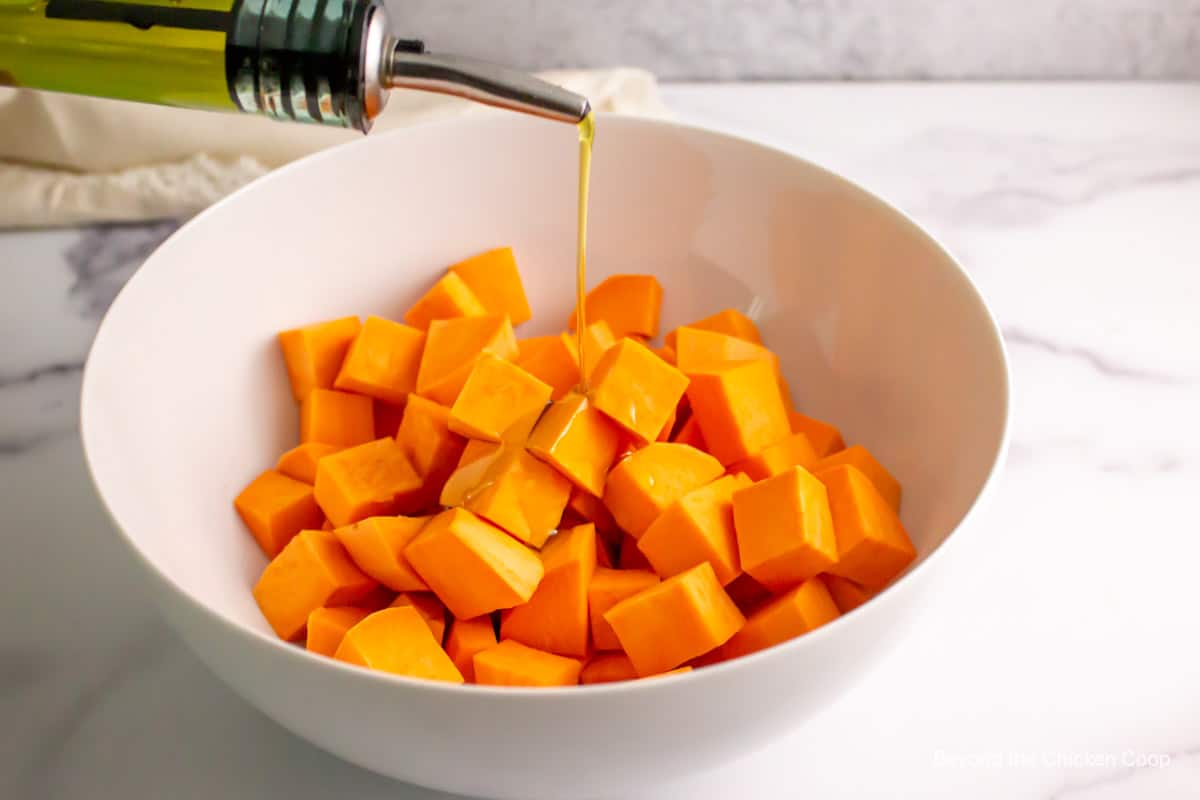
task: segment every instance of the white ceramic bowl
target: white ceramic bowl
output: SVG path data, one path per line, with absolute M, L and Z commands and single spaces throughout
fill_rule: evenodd
M 653 272 L 665 286 L 664 329 L 729 306 L 753 310 L 768 344 L 778 351 L 801 410 L 839 422 L 849 440 L 867 444 L 905 485 L 904 519 L 921 555 L 911 572 L 866 606 L 807 636 L 738 661 L 653 681 L 546 691 L 449 686 L 372 673 L 315 656 L 274 638 L 249 592 L 266 561 L 231 509 L 236 492 L 296 441 L 297 417 L 273 334 L 280 329 L 347 314 L 399 316 L 445 266 L 474 252 L 503 244 L 514 245 L 536 319 L 522 334 L 560 329 L 571 306 L 575 239 L 576 137 L 567 126 L 497 115 L 366 138 L 279 170 L 193 219 L 153 254 L 113 304 L 95 340 L 83 381 L 82 436 L 98 492 L 139 561 L 168 620 L 208 666 L 253 704 L 296 734 L 356 764 L 409 782 L 478 796 L 565 800 L 649 784 L 748 753 L 828 704 L 900 637 L 948 562 L 938 557 L 952 533 L 957 538 L 1000 465 L 1006 442 L 1008 391 L 1006 360 L 996 326 L 975 288 L 948 254 L 904 216 L 854 185 L 790 155 L 739 139 L 687 127 L 615 117 L 599 119 L 594 165 L 590 261 L 592 282 L 614 272 Z

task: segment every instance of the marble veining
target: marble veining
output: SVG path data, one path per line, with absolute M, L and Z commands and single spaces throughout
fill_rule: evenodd
M 64 259 L 74 279 L 70 294 L 79 301 L 86 316 L 97 318 L 101 317 L 126 281 L 141 263 L 180 224 L 175 221 L 164 221 L 144 226 L 119 224 L 102 225 L 87 229 L 64 253 Z
M 1200 196 L 1200 94 L 1188 86 L 746 86 L 666 86 L 666 100 L 682 119 L 753 136 L 831 166 L 912 213 L 961 258 L 998 316 L 1013 368 L 1013 441 L 1009 464 L 970 537 L 949 550 L 943 602 L 934 602 L 887 661 L 825 714 L 745 761 L 637 796 L 657 800 L 731 797 L 895 797 L 1097 800 L 1196 797 L 1200 792 L 1200 653 L 1193 634 L 1199 598 L 1194 501 L 1200 454 L 1194 418 L 1200 403 L 1200 245 L 1194 225 Z M 280 797 L 447 798 L 370 775 L 307 746 L 255 712 L 206 672 L 156 618 L 88 483 L 76 436 L 81 366 L 100 317 L 120 287 L 177 222 L 0 234 L 0 464 L 7 551 L 0 561 L 0 640 L 0 798 Z
M 75 431 L 77 408 L 65 399 L 78 394 L 83 363 L 53 364 L 25 373 L 13 375 L 0 375 L 0 397 L 8 414 L 0 421 L 0 455 L 18 455 L 32 450 L 49 440 Z
M 77 427 L 77 401 L 88 340 L 73 349 L 71 355 L 13 369 L 0 361 L 0 405 L 7 413 L 0 417 L 0 456 L 26 453 L 50 441 L 75 434 Z M 92 330 L 126 281 L 153 249 L 178 227 L 176 220 L 145 225 L 100 225 L 79 231 L 49 233 L 43 236 L 67 241 L 60 254 L 60 265 L 65 271 L 68 282 L 64 297 L 71 302 L 73 313 Z M 4 241 L 16 241 L 19 234 L 8 237 Z
M 1189 796 L 1194 783 L 1179 784 L 1174 781 L 1167 782 L 1162 773 L 1127 767 L 1106 775 L 1080 782 L 1068 782 L 1048 796 L 1048 800 L 1117 800 L 1127 798 L 1183 797 Z M 1182 768 L 1200 777 L 1200 747 L 1165 754 Z
M 923 203 L 912 211 L 922 217 L 936 216 L 953 226 L 1020 227 L 1036 225 L 1065 210 L 1126 193 L 1161 186 L 1200 183 L 1200 141 L 1164 132 L 1155 151 L 1147 153 L 1144 142 L 1130 136 L 1081 148 L 1078 139 L 1041 135 L 1021 137 L 982 133 L 977 130 L 953 128 L 921 132 L 904 146 L 909 159 L 929 167 Z M 967 166 L 975 181 L 965 182 L 962 175 L 950 175 L 932 167 L 946 158 L 949 153 Z
M 1114 362 L 1102 353 L 1086 347 L 1065 345 L 1019 328 L 1008 327 L 1003 330 L 1004 341 L 1011 347 L 1027 347 L 1037 349 L 1058 357 L 1080 360 L 1102 375 L 1117 380 L 1126 380 L 1171 385 L 1189 385 L 1195 382 L 1194 378 L 1156 372 L 1129 365 Z

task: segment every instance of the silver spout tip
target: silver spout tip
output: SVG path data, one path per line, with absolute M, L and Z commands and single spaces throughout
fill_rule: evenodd
M 484 62 L 453 56 L 444 56 L 407 51 L 397 44 L 393 46 L 385 68 L 384 83 L 391 88 L 407 88 L 452 95 L 494 106 L 577 125 L 592 111 L 587 98 L 522 72 Z

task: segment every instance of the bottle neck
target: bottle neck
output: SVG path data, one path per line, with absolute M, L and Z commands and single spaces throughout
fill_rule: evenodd
M 325 124 L 367 130 L 387 99 L 380 81 L 380 70 L 389 37 L 386 10 L 375 0 L 240 0 L 235 4 L 226 47 L 226 76 L 232 100 L 243 111 L 259 113 L 281 120 Z
M 273 118 L 367 130 L 384 105 L 390 87 L 443 93 L 575 125 L 590 111 L 587 99 L 523 73 L 457 56 L 426 54 L 422 43 L 392 37 L 382 0 L 0 0 L 0 79 L 14 86 L 177 106 L 261 113 Z

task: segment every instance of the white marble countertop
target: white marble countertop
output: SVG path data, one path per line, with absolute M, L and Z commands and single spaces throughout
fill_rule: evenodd
M 1200 796 L 1200 530 L 1194 505 L 1200 470 L 1200 85 L 1017 85 L 669 86 L 666 98 L 685 120 L 732 130 L 784 147 L 853 177 L 918 218 L 962 258 L 1002 322 L 1014 371 L 1014 435 L 1010 463 L 971 547 L 962 552 L 943 588 L 945 601 L 931 607 L 901 647 L 827 713 L 743 762 L 656 792 L 646 798 L 770 797 L 1179 798 Z M 139 800 L 164 797 L 431 798 L 439 795 L 378 778 L 315 750 L 258 714 L 209 675 L 156 617 L 91 492 L 76 434 L 80 368 L 100 315 L 123 282 L 172 224 L 0 234 L 0 495 L 5 543 L 0 581 L 0 797 Z
M 475 0 L 387 0 L 394 18 L 406 33 L 420 37 L 441 52 L 462 52 L 527 69 L 568 66 L 603 67 L 618 63 L 642 67 L 667 78 L 688 80 L 964 78 L 1199 78 L 1200 0 L 1040 0 L 1015 5 L 1009 0 L 807 0 L 762 0 L 722 3 L 717 14 L 712 4 L 647 0 L 575 0 L 565 3 L 480 3 Z

